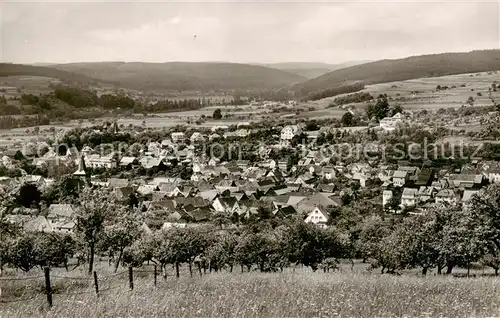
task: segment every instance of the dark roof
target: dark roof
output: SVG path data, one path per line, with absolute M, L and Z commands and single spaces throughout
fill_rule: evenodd
M 291 206 L 288 206 L 280 208 L 277 212 L 276 215 L 276 216 L 283 217 L 288 217 L 288 216 L 297 214 L 297 212 L 295 208 Z
M 221 204 L 226 208 L 232 208 L 237 202 L 236 198 L 232 197 L 220 197 L 222 198 L 218 198 Z
M 192 221 L 198 222 L 207 221 L 211 219 L 213 215 L 210 210 L 210 209 L 206 207 L 204 208 L 197 208 L 187 212 L 187 214 L 194 220 Z

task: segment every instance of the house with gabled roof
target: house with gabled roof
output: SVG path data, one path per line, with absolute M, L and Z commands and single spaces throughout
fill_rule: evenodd
M 463 193 L 462 198 L 462 202 L 463 202 L 467 203 L 471 201 L 474 196 L 479 193 L 479 190 L 465 190 Z
M 423 168 L 425 169 L 420 170 L 416 178 L 415 185 L 415 186 L 419 187 L 424 186 L 430 186 L 432 183 L 433 179 L 433 175 L 434 175 L 432 170 L 427 168 Z
M 229 192 L 234 192 L 238 191 L 238 187 L 236 185 L 235 181 L 231 179 L 223 179 L 216 183 L 215 185 L 215 189 L 216 189 L 220 192 L 227 190 L 231 191 Z
M 114 189 L 115 196 L 118 201 L 121 201 L 128 200 L 132 194 L 133 195 L 135 192 L 135 191 L 134 187 L 128 186 L 124 186 L 126 187 L 118 187 Z
M 404 188 L 403 191 L 401 199 L 401 205 L 402 207 L 406 207 L 415 206 L 418 202 L 418 190 L 414 188 Z
M 406 184 L 409 179 L 409 176 L 407 171 L 398 170 L 394 172 L 392 179 L 394 186 L 398 187 L 402 187 Z
M 142 195 L 146 195 L 151 194 L 155 191 L 158 191 L 158 187 L 154 185 L 142 185 L 138 187 L 137 192 Z
M 50 223 L 46 218 L 42 216 L 37 216 L 39 217 L 32 217 L 28 220 L 23 223 L 22 226 L 25 231 L 36 232 L 54 232 Z
M 441 189 L 435 196 L 435 202 L 441 204 L 445 203 L 452 204 L 456 202 L 457 200 L 455 193 L 453 190 L 454 189 Z
M 298 213 L 294 207 L 292 206 L 283 206 L 274 212 L 275 217 L 283 218 L 287 218 L 294 215 L 298 215 Z
M 392 190 L 384 190 L 382 196 L 382 206 L 385 207 L 390 201 L 393 197 L 393 193 Z
M 129 168 L 129 169 L 138 165 L 139 165 L 139 161 L 136 157 L 130 156 L 123 156 L 125 157 L 121 157 L 119 164 L 120 167 Z
M 218 197 L 213 201 L 212 206 L 216 212 L 223 213 L 230 215 L 239 210 L 240 207 L 236 198 L 232 197 Z
M 479 169 L 478 170 L 488 179 L 490 183 L 499 183 L 500 181 L 500 162 L 496 161 L 486 161 L 481 164 Z
M 476 189 L 481 187 L 483 183 L 485 177 L 481 174 L 452 174 L 449 178 L 454 187 L 459 188 L 468 189 L 472 189 L 472 188 Z
M 418 191 L 419 201 L 421 202 L 425 202 L 429 201 L 434 198 L 434 197 L 437 192 L 437 191 L 434 187 L 430 186 L 420 186 L 419 190 Z
M 264 192 L 272 188 L 276 185 L 276 183 L 273 178 L 264 178 L 266 179 L 261 179 L 258 183 L 258 189 Z
M 213 214 L 208 207 L 197 207 L 187 206 L 184 208 L 186 213 L 189 217 L 190 221 L 199 223 L 200 222 L 206 222 L 210 221 L 213 217 Z
M 47 219 L 51 224 L 57 222 L 64 222 L 72 220 L 74 217 L 75 212 L 71 204 L 51 204 L 48 208 L 48 209 Z
M 322 210 L 318 207 L 315 208 L 315 209 L 308 213 L 308 214 L 304 221 L 305 223 L 309 223 L 317 225 L 323 228 L 327 228 L 328 217 L 327 213 Z
M 164 163 L 162 159 L 148 156 L 145 156 L 139 159 L 139 161 L 141 166 L 146 169 L 150 169 L 157 168 L 161 170 L 162 170 L 166 169 L 166 165 Z

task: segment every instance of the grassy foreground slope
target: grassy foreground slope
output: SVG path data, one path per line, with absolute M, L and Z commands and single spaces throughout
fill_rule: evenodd
M 53 67 L 63 70 L 77 73 L 103 80 L 116 82 L 125 87 L 140 90 L 219 90 L 242 89 L 257 89 L 278 88 L 295 84 L 304 81 L 305 77 L 280 70 L 256 65 L 216 62 L 180 62 L 158 63 L 126 62 L 97 62 L 95 63 L 82 63 L 60 64 Z
M 344 68 L 330 72 L 300 84 L 294 85 L 294 90 L 304 95 L 306 95 L 311 92 L 338 86 L 345 82 L 361 81 L 364 84 L 372 84 L 406 80 L 420 78 L 469 73 L 482 72 L 500 69 L 500 50 L 483 50 L 481 51 L 474 51 L 467 53 L 450 53 L 414 56 L 401 59 L 387 60 L 383 60 Z
M 79 295 L 54 295 L 54 307 L 48 311 L 42 299 L 24 302 L 0 305 L 0 316 L 5 317 L 160 317 L 345 317 L 498 317 L 500 313 L 500 279 L 459 279 L 447 277 L 427 277 L 375 275 L 339 273 L 332 274 L 307 272 L 266 274 L 253 273 L 224 273 L 208 275 L 203 277 L 160 280 L 157 287 L 152 286 L 151 278 L 136 279 L 134 291 L 128 291 L 125 283 L 123 288 L 104 293 L 98 298 L 93 294 Z

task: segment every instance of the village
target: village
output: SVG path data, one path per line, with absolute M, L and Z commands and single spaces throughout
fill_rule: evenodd
M 14 197 L 21 195 L 23 187 L 36 187 L 35 194 L 29 193 L 20 206 L 5 214 L 9 220 L 29 231 L 56 232 L 73 232 L 75 225 L 74 208 L 65 197 L 47 201 L 43 194 L 58 186 L 69 187 L 60 180 L 76 182 L 78 191 L 87 186 L 101 187 L 110 190 L 117 201 L 130 206 L 146 215 L 142 228 L 149 232 L 161 228 L 198 226 L 209 223 L 223 223 L 226 228 L 264 217 L 288 218 L 294 216 L 322 227 L 328 227 L 331 223 L 330 213 L 356 202 L 365 202 L 373 213 L 393 215 L 419 214 L 439 204 L 466 203 L 487 184 L 500 182 L 500 165 L 497 161 L 468 158 L 468 163 L 459 168 L 437 167 L 423 163 L 413 163 L 405 158 L 385 162 L 376 158 L 354 158 L 351 153 L 344 161 L 338 148 L 321 148 L 316 141 L 327 134 L 349 139 L 353 136 L 390 135 L 401 129 L 412 115 L 410 111 L 381 119 L 379 125 L 340 133 L 338 128 L 322 126 L 310 131 L 311 123 L 287 124 L 269 129 L 264 125 L 254 129 L 247 121 L 230 127 L 222 125 L 206 129 L 193 128 L 163 131 L 162 140 L 143 139 L 142 143 L 133 145 L 93 142 L 98 146 L 80 145 L 80 149 L 67 143 L 44 149 L 43 154 L 34 154 L 40 145 L 5 152 L 1 162 L 4 169 L 17 169 L 20 161 L 29 163 L 34 170 L 51 171 L 58 180 L 46 173 L 42 175 L 21 170 L 21 175 L 10 177 L 4 174 L 0 181 L 4 189 Z M 120 140 L 137 132 L 110 122 L 92 128 L 90 132 L 95 140 L 97 136 Z M 377 145 L 365 143 L 365 151 L 377 151 Z M 256 141 L 258 134 L 267 134 L 267 138 Z M 355 147 L 360 145 L 354 141 L 343 145 Z M 254 138 L 247 149 L 243 146 L 250 138 Z M 323 146 L 333 145 L 323 141 Z

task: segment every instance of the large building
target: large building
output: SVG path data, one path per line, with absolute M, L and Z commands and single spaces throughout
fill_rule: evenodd
M 290 125 L 284 127 L 281 132 L 281 139 L 285 141 L 289 141 L 293 139 L 293 137 L 300 134 L 301 132 L 301 130 L 299 126 L 297 125 Z

